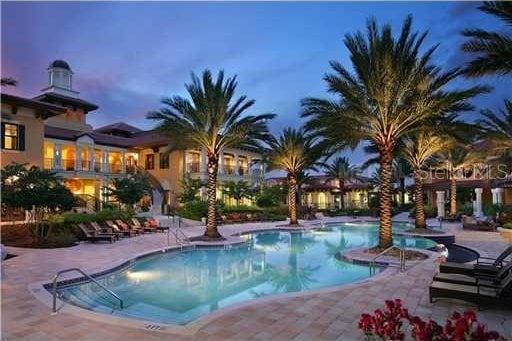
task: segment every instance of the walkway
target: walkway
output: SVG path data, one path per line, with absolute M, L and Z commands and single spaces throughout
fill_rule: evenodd
M 192 335 L 170 335 L 165 333 L 133 328 L 128 328 L 78 317 L 65 313 L 50 316 L 50 308 L 34 298 L 28 289 L 28 284 L 40 281 L 48 281 L 57 270 L 70 267 L 80 267 L 92 273 L 115 262 L 132 257 L 136 254 L 167 246 L 167 234 L 159 233 L 120 241 L 113 244 L 82 244 L 68 249 L 36 250 L 9 248 L 8 252 L 20 255 L 2 264 L 2 340 L 191 340 L 361 340 L 361 332 L 356 328 L 360 313 L 369 312 L 382 307 L 385 299 L 401 298 L 412 313 L 426 318 L 432 317 L 441 322 L 454 310 L 475 309 L 471 306 L 448 300 L 440 300 L 433 305 L 428 302 L 428 285 L 436 268 L 436 264 L 424 262 L 403 273 L 396 273 L 391 279 L 383 277 L 358 285 L 356 289 L 352 286 L 339 287 L 328 293 L 314 293 L 293 298 L 274 298 L 271 303 L 254 301 L 251 305 L 229 311 L 212 320 Z M 474 247 L 490 255 L 495 255 L 506 246 L 506 242 L 496 233 L 474 232 L 461 231 L 457 223 L 444 226 L 456 234 L 457 242 Z M 486 310 L 477 314 L 482 321 L 510 338 L 512 334 L 512 314 L 508 312 Z M 224 225 L 220 230 L 224 235 L 256 228 L 275 228 L 275 224 Z M 200 234 L 203 230 L 198 227 L 188 227 L 185 232 L 190 236 Z

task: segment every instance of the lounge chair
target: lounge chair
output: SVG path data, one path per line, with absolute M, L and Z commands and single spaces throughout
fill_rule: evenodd
M 493 276 L 488 273 L 484 272 L 479 272 L 476 270 L 473 276 L 448 273 L 439 273 L 434 276 L 434 281 L 446 282 L 449 283 L 467 285 L 476 285 L 479 280 L 482 284 L 485 281 L 495 284 L 499 284 L 502 280 L 512 272 L 512 262 L 509 262 L 500 269 L 497 274 Z
M 449 273 L 473 276 L 475 272 L 475 270 L 481 273 L 485 272 L 491 275 L 495 275 L 503 267 L 505 259 L 512 254 L 512 245 L 508 247 L 495 259 L 487 257 L 479 257 L 476 264 L 457 263 L 449 262 L 444 263 L 440 265 L 440 273 Z
M 473 303 L 477 305 L 480 310 L 481 307 L 488 306 L 494 307 L 501 306 L 510 309 L 512 308 L 512 294 L 509 289 L 512 285 L 512 273 L 510 273 L 498 284 L 491 283 L 487 280 L 482 281 L 478 280 L 476 285 L 466 285 L 450 283 L 438 281 L 433 281 L 430 286 L 429 289 L 430 302 L 433 303 L 433 298 L 451 298 Z
M 102 241 L 107 241 L 111 243 L 113 243 L 114 242 L 116 237 L 113 235 L 98 235 L 93 233 L 82 224 L 78 224 L 78 226 L 86 236 L 86 240 L 95 243 L 93 242 Z
M 135 218 L 131 218 L 131 222 L 130 226 L 131 226 L 138 229 L 142 229 L 146 232 L 155 232 L 162 231 L 157 228 L 158 227 L 153 227 L 148 224 L 149 225 L 142 225 L 139 220 Z
M 122 232 L 116 232 L 114 231 L 110 228 L 101 227 L 97 222 L 92 222 L 88 225 L 90 226 L 84 225 L 84 226 L 96 234 L 101 235 L 101 234 L 108 235 L 112 235 L 116 236 L 116 240 L 123 236 Z
M 139 233 L 137 231 L 126 229 L 117 225 L 112 221 L 110 220 L 105 221 L 105 222 L 113 231 L 123 233 L 124 236 L 129 237 L 135 236 Z

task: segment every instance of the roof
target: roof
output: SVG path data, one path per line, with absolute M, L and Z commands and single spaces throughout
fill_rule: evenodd
M 154 130 L 150 130 L 148 131 L 142 131 L 132 134 L 131 138 L 130 138 L 133 142 L 133 147 L 154 147 L 158 146 L 167 145 L 171 143 L 171 139 L 170 138 L 159 133 Z
M 56 105 L 48 103 L 43 102 L 38 100 L 25 98 L 13 95 L 2 93 L 1 96 L 1 102 L 9 104 L 16 106 L 20 106 L 44 111 L 37 114 L 41 114 L 41 117 L 45 119 L 49 117 L 59 115 L 66 112 L 66 108 Z
M 56 59 L 58 60 L 54 60 L 50 65 L 49 68 L 56 67 L 66 69 L 70 71 L 71 71 L 71 69 L 68 63 L 63 60 L 62 60 Z
M 104 134 L 94 132 L 86 133 L 86 132 L 57 127 L 45 125 L 45 137 L 55 138 L 60 139 L 74 141 L 82 136 L 86 135 L 92 138 L 96 144 L 112 146 L 123 148 L 130 148 L 133 142 L 131 138 L 128 138 Z
M 95 129 L 94 132 L 102 133 L 106 134 L 119 132 L 129 134 L 133 134 L 138 132 L 142 132 L 142 130 L 136 127 L 130 125 L 123 122 L 117 122 L 112 124 L 111 124 Z
M 78 106 L 84 108 L 86 112 L 92 111 L 98 109 L 97 105 L 79 98 L 72 97 L 52 92 L 48 92 L 37 96 L 32 99 L 45 102 L 54 103 L 56 102 L 59 103 L 69 104 L 74 106 Z

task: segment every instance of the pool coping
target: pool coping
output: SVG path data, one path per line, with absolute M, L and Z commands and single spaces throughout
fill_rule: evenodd
M 216 319 L 235 310 L 250 306 L 263 304 L 271 301 L 286 300 L 296 297 L 311 296 L 333 292 L 343 289 L 354 288 L 362 284 L 368 283 L 388 277 L 396 273 L 398 269 L 389 265 L 378 264 L 385 269 L 371 277 L 345 284 L 308 291 L 285 293 L 257 298 L 227 306 L 206 314 L 184 325 L 154 322 L 134 317 L 112 315 L 83 308 L 76 306 L 57 297 L 57 311 L 56 316 L 60 313 L 67 313 L 76 317 L 88 319 L 97 322 L 107 323 L 124 327 L 169 334 L 193 335 L 200 329 Z M 285 232 L 296 231 L 309 231 L 319 228 L 314 226 L 319 224 L 310 224 L 299 228 L 295 227 L 256 228 L 230 234 L 227 240 L 216 242 L 193 242 L 186 246 L 168 246 L 139 253 L 129 258 L 125 258 L 107 265 L 86 270 L 92 278 L 102 277 L 131 265 L 137 260 L 170 251 L 174 252 L 186 249 L 209 248 L 240 246 L 246 243 L 239 237 L 246 234 L 269 231 L 281 231 Z M 51 292 L 47 288 L 52 283 L 46 280 L 30 283 L 28 287 L 29 292 L 43 304 L 51 308 L 53 297 Z M 84 276 L 67 276 L 57 284 L 70 285 L 84 280 Z M 417 263 L 435 259 L 431 256 Z M 340 222 L 332 222 L 338 224 Z

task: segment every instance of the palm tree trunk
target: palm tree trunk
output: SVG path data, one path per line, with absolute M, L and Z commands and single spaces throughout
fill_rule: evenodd
M 217 239 L 222 237 L 218 231 L 216 219 L 216 195 L 217 185 L 218 163 L 218 157 L 213 155 L 209 155 L 207 169 L 208 173 L 207 192 L 207 224 L 205 233 L 205 237 Z
M 423 229 L 426 227 L 425 216 L 425 209 L 423 197 L 423 191 L 421 173 L 419 169 L 415 169 L 413 174 L 414 180 L 415 202 L 415 227 L 418 229 Z
M 457 200 L 456 195 L 457 197 L 456 190 L 457 188 L 456 179 L 453 173 L 451 173 L 450 182 L 450 216 L 454 217 L 457 213 Z
M 290 225 L 297 225 L 298 223 L 297 212 L 297 196 L 296 198 L 297 192 L 297 181 L 295 176 L 289 174 L 288 177 L 288 195 L 289 207 Z
M 392 148 L 388 146 L 383 146 L 380 150 L 380 196 L 379 200 L 380 208 L 380 218 L 379 241 L 379 248 L 383 249 L 391 247 L 393 245 L 392 230 L 392 192 L 391 188 L 392 178 L 392 162 L 393 158 L 392 153 Z
M 405 179 L 404 177 L 400 177 L 400 204 L 402 207 L 405 203 Z
M 344 180 L 343 182 L 340 178 L 339 183 L 339 187 L 340 199 L 340 203 L 341 209 L 345 208 L 344 197 Z

